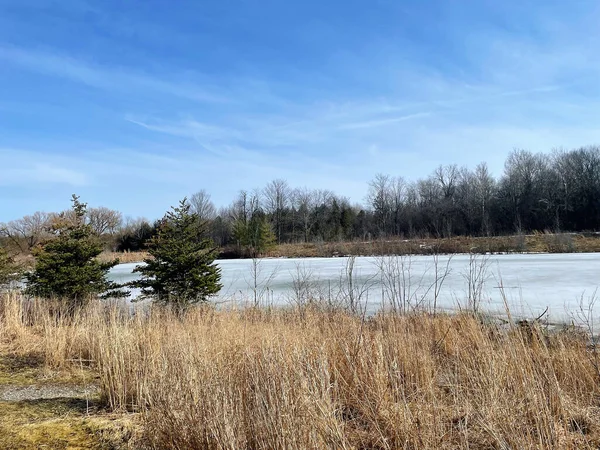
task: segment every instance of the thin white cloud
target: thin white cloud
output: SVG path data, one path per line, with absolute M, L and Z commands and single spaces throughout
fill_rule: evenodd
M 0 154 L 4 160 L 2 174 L 0 178 L 0 186 L 9 187 L 31 187 L 61 184 L 76 187 L 86 186 L 90 181 L 88 176 L 84 172 L 70 168 L 62 167 L 59 161 L 41 161 L 41 159 L 49 159 L 41 155 L 21 150 L 5 149 L 0 149 Z
M 156 92 L 199 102 L 226 103 L 232 101 L 229 97 L 204 86 L 181 80 L 175 81 L 170 81 L 146 74 L 134 72 L 120 67 L 107 67 L 97 64 L 96 65 L 73 58 L 54 51 L 35 50 L 3 45 L 0 49 L 0 60 L 40 73 L 63 78 L 97 88 L 123 92 L 144 91 L 146 95 L 151 95 Z
M 367 121 L 344 124 L 339 127 L 341 129 L 345 129 L 352 130 L 350 129 L 372 128 L 379 127 L 383 126 L 415 119 L 427 117 L 431 116 L 431 113 L 427 112 L 411 114 L 403 116 L 387 118 L 378 120 L 371 120 Z
M 329 188 L 358 202 L 364 198 L 368 180 L 379 171 L 412 179 L 425 176 L 439 164 L 457 163 L 472 166 L 483 160 L 499 175 L 506 153 L 516 146 L 544 152 L 556 146 L 573 147 L 600 142 L 600 129 L 594 120 L 600 101 L 594 89 L 580 88 L 587 79 L 594 86 L 600 71 L 594 45 L 587 45 L 572 23 L 569 30 L 560 28 L 549 40 L 541 27 L 537 27 L 544 39 L 535 40 L 525 34 L 515 37 L 502 30 L 479 29 L 457 37 L 463 51 L 460 70 L 444 70 L 436 60 L 414 60 L 398 51 L 371 57 L 373 47 L 348 59 L 356 65 L 340 63 L 338 88 L 331 91 L 314 84 L 309 73 L 295 79 L 260 77 L 260 69 L 252 72 L 255 79 L 226 80 L 185 76 L 184 68 L 172 67 L 158 75 L 74 59 L 60 52 L 0 46 L 0 64 L 9 63 L 25 69 L 105 90 L 109 96 L 132 92 L 145 99 L 162 95 L 148 112 L 135 101 L 110 111 L 111 119 L 125 117 L 132 125 L 125 135 L 110 135 L 112 145 L 99 135 L 92 148 L 113 148 L 102 152 L 84 151 L 68 142 L 39 142 L 33 147 L 45 150 L 22 159 L 40 162 L 40 166 L 9 163 L 10 170 L 0 173 L 0 185 L 11 186 L 42 182 L 95 188 L 95 195 L 131 205 L 121 208 L 128 213 L 144 198 L 150 211 L 163 210 L 182 196 L 200 188 L 209 188 L 218 204 L 228 203 L 238 189 L 260 187 L 273 178 L 287 178 L 291 185 Z M 55 149 L 80 152 L 67 160 L 45 155 Z M 203 102 L 200 106 L 192 102 L 182 107 L 179 98 Z M 355 79 L 375 88 L 356 88 Z M 139 200 L 126 200 L 133 191 Z M 188 81 L 179 83 L 178 75 Z

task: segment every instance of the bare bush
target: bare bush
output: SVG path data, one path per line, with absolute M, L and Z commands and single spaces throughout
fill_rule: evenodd
M 551 253 L 571 253 L 575 251 L 575 246 L 572 234 L 566 233 L 545 233 L 543 238 L 547 251 Z
M 347 310 L 353 313 L 362 313 L 366 310 L 368 298 L 369 290 L 373 288 L 376 275 L 371 275 L 361 279 L 360 274 L 355 270 L 356 256 L 351 256 L 346 259 L 346 263 L 339 278 L 338 293 L 338 303 Z
M 256 308 L 267 305 L 268 297 L 271 291 L 271 284 L 279 271 L 278 266 L 269 271 L 264 268 L 264 260 L 260 258 L 252 258 L 250 268 L 249 279 L 247 279 L 248 286 L 250 287 L 252 294 L 252 306 Z
M 296 263 L 294 271 L 290 273 L 292 281 L 292 289 L 293 293 L 290 300 L 294 304 L 299 307 L 303 307 L 309 305 L 314 304 L 323 300 L 323 293 L 318 278 L 313 270 L 304 263 Z
M 467 284 L 467 309 L 474 313 L 478 313 L 482 299 L 485 282 L 489 279 L 490 275 L 488 271 L 489 267 L 489 256 L 470 253 L 467 268 L 462 274 Z

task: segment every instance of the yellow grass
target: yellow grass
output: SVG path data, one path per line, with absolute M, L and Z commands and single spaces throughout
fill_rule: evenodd
M 93 369 L 99 373 L 103 399 L 113 412 L 140 412 L 145 436 L 144 442 L 155 448 L 208 449 L 264 448 L 463 449 L 591 449 L 600 446 L 600 383 L 585 336 L 570 330 L 547 334 L 537 327 L 501 327 L 468 315 L 445 315 L 379 316 L 367 319 L 341 312 L 323 311 L 319 309 L 219 311 L 209 308 L 197 308 L 182 317 L 157 309 L 137 310 L 134 316 L 118 306 L 94 303 L 74 317 L 55 318 L 44 303 L 25 305 L 21 297 L 4 297 L 0 303 L 0 340 L 15 352 L 40 352 L 49 367 L 66 367 L 72 359 L 91 360 Z
M 133 252 L 111 252 L 105 251 L 98 256 L 99 261 L 108 262 L 118 259 L 120 263 L 132 263 L 141 262 L 149 256 L 148 252 L 143 251 Z
M 529 235 L 502 236 L 490 237 L 469 237 L 465 236 L 446 238 L 403 239 L 397 238 L 374 240 L 366 242 L 362 241 L 329 242 L 315 243 L 280 244 L 269 251 L 266 256 L 275 257 L 327 257 L 345 255 L 394 255 L 444 253 L 452 254 L 457 253 L 507 253 L 538 252 L 559 253 L 600 252 L 600 235 L 587 235 L 575 233 L 554 234 L 550 233 L 536 233 Z

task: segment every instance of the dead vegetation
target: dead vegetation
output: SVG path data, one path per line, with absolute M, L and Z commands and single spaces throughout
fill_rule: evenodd
M 600 252 L 600 235 L 592 233 L 561 233 L 540 232 L 529 235 L 478 237 L 467 237 L 408 239 L 395 238 L 367 241 L 312 242 L 306 243 L 285 243 L 274 246 L 263 256 L 272 257 L 302 258 L 315 257 L 329 257 L 349 255 L 362 256 L 385 255 L 400 255 L 478 253 L 490 253 L 494 254 L 505 253 L 585 253 Z M 119 259 L 119 263 L 139 263 L 150 256 L 147 251 L 130 251 L 120 252 L 104 251 L 98 258 L 102 263 Z M 32 267 L 35 259 L 28 253 L 17 253 L 16 258 L 25 267 Z M 238 249 L 226 247 L 220 250 L 220 258 L 239 258 Z
M 381 240 L 287 244 L 280 244 L 270 251 L 267 256 L 274 257 L 292 257 L 296 258 L 311 257 L 327 257 L 347 255 L 365 256 L 380 255 L 413 255 L 426 254 L 489 253 L 493 254 L 510 253 L 588 253 L 600 251 L 600 235 L 594 234 L 572 233 L 552 233 L 546 232 L 527 235 L 480 237 L 467 237 L 408 239 L 402 239 L 398 238 Z
M 1 408 L 4 441 L 21 448 L 36 448 L 27 438 L 58 448 L 67 448 L 68 436 L 91 438 L 78 448 L 120 448 L 114 441 L 107 447 L 106 432 L 113 426 L 121 448 L 139 448 L 143 444 L 152 448 L 353 448 L 380 449 L 597 448 L 600 444 L 599 377 L 590 357 L 588 336 L 568 329 L 549 333 L 537 325 L 500 326 L 471 314 L 443 315 L 426 314 L 363 316 L 311 307 L 293 309 L 217 311 L 213 308 L 194 308 L 183 316 L 158 308 L 135 309 L 135 314 L 117 304 L 95 303 L 71 316 L 59 316 L 47 301 L 27 301 L 17 295 L 3 296 L 0 302 L 0 339 L 4 356 L 3 371 L 23 374 L 32 367 L 33 373 L 95 373 L 100 392 L 90 413 L 79 400 L 16 402 Z M 137 429 L 142 439 L 132 439 Z
M 145 259 L 149 257 L 149 253 L 145 251 L 129 252 L 111 252 L 105 251 L 99 255 L 98 258 L 101 262 L 109 262 L 118 259 L 120 263 L 134 263 L 141 262 Z

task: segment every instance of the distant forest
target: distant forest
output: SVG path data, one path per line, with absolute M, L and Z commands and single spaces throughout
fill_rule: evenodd
M 600 147 L 591 146 L 568 151 L 556 150 L 551 153 L 535 153 L 516 149 L 507 158 L 502 175 L 496 179 L 490 173 L 486 164 L 482 163 L 472 170 L 455 165 L 439 166 L 428 177 L 410 182 L 399 176 L 378 174 L 370 182 L 364 204 L 358 205 L 332 191 L 290 187 L 285 180 L 277 179 L 268 183 L 264 188 L 240 192 L 228 207 L 216 208 L 206 190 L 201 190 L 189 198 L 192 208 L 207 225 L 206 230 L 220 247 L 235 246 L 237 238 L 236 227 L 253 222 L 268 224 L 276 243 L 285 243 L 377 239 L 398 236 L 406 238 L 469 236 L 487 236 L 526 233 L 534 231 L 594 231 L 600 229 Z M 121 213 L 104 208 L 89 208 L 89 220 L 99 234 L 107 236 L 107 243 L 115 250 L 141 250 L 158 225 L 143 219 L 123 220 Z M 51 214 L 38 213 L 0 226 L 0 231 L 6 240 L 30 247 L 36 244 L 35 229 L 40 233 Z

